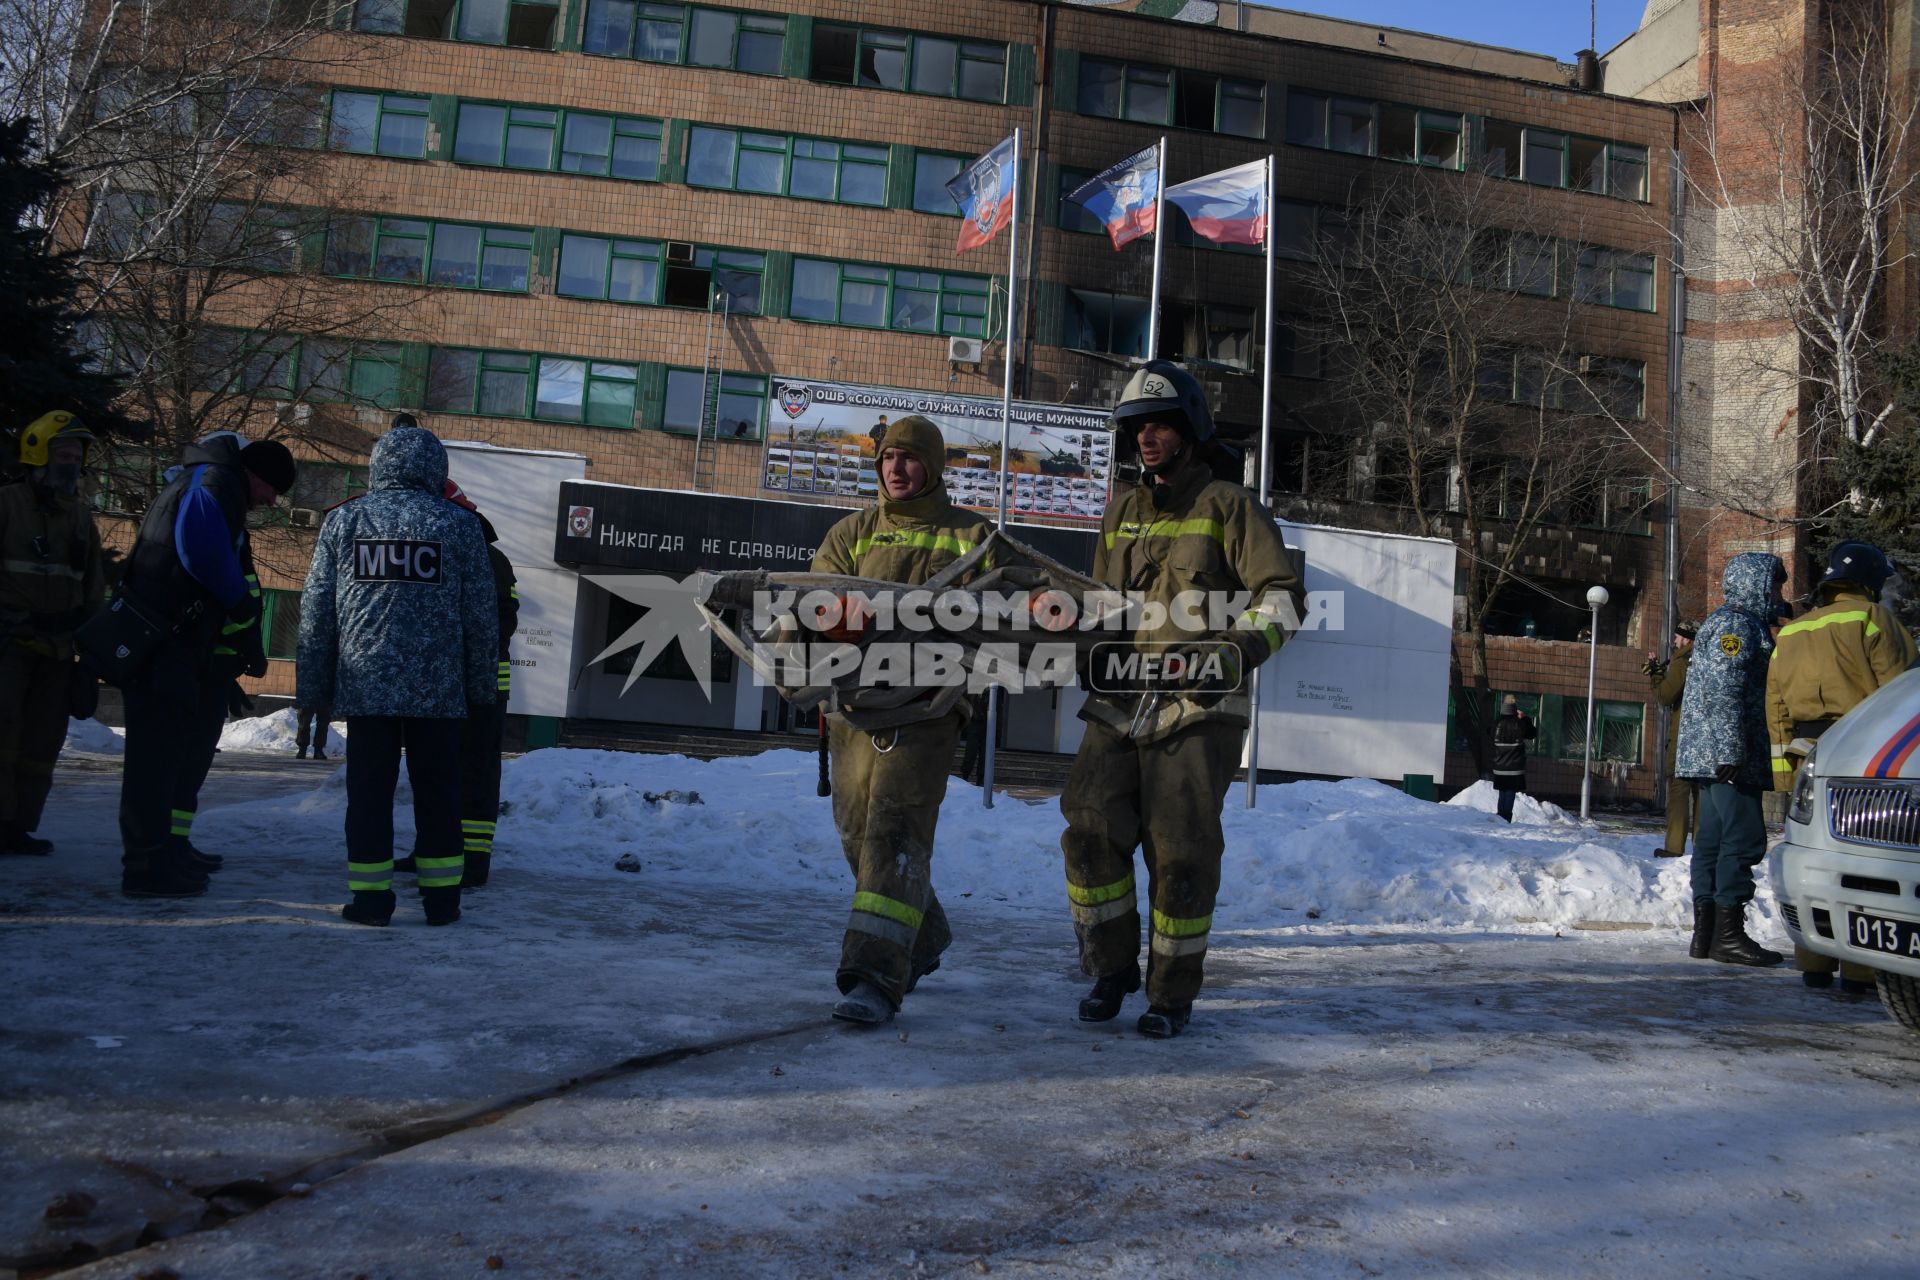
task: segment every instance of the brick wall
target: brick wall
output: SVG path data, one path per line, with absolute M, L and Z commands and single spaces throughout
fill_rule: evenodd
M 1640 668 L 1647 654 L 1637 648 L 1603 645 L 1598 648 L 1595 675 L 1596 703 L 1631 703 L 1643 706 L 1639 765 L 1597 764 L 1591 794 L 1596 805 L 1649 804 L 1654 798 L 1659 762 L 1659 708 L 1650 701 L 1648 680 Z M 1585 701 L 1589 646 L 1581 643 L 1541 641 L 1518 637 L 1488 637 L 1489 684 L 1499 693 L 1538 694 Z M 1541 740 L 1533 745 L 1528 763 L 1528 793 L 1565 804 L 1577 805 L 1581 788 L 1581 761 L 1553 759 L 1550 745 Z M 1471 784 L 1478 776 L 1470 752 L 1448 751 L 1445 785 L 1456 790 Z M 1455 656 L 1464 671 L 1469 660 L 1469 638 L 1455 636 Z M 1577 742 L 1579 734 L 1562 731 L 1561 736 Z M 1554 725 L 1543 725 L 1542 740 Z

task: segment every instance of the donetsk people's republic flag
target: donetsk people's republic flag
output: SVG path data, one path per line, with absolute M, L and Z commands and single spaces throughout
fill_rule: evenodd
M 1011 221 L 1016 179 L 1013 161 L 1013 137 L 1009 136 L 945 185 L 964 217 L 955 252 L 963 252 L 986 243 Z
M 1266 163 L 1263 159 L 1166 188 L 1165 199 L 1185 212 L 1195 234 L 1216 243 L 1254 245 L 1264 243 L 1268 213 L 1265 207 Z
M 1144 149 L 1109 167 L 1071 192 L 1066 199 L 1085 208 L 1103 223 L 1116 250 L 1135 239 L 1152 234 L 1156 229 L 1156 202 L 1160 181 L 1157 144 Z

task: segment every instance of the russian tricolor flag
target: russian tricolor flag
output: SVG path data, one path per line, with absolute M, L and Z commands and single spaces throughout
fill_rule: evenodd
M 1013 157 L 1014 139 L 1011 135 L 945 185 L 960 209 L 963 221 L 955 252 L 963 252 L 987 243 L 1012 220 L 1015 185 L 1017 178 Z
M 1157 220 L 1156 202 L 1160 183 L 1159 149 L 1157 144 L 1134 154 L 1102 171 L 1070 193 L 1066 199 L 1085 208 L 1104 224 L 1116 250 L 1135 239 L 1155 233 Z
M 1264 244 L 1268 214 L 1265 203 L 1267 161 L 1259 160 L 1166 188 L 1165 199 L 1185 212 L 1195 234 L 1216 243 L 1251 245 Z

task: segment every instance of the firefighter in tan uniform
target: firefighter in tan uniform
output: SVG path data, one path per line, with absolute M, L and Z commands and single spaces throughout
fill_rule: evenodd
M 952 936 L 930 881 L 930 865 L 939 810 L 966 711 L 965 700 L 953 709 L 918 721 L 873 731 L 857 728 L 858 710 L 844 710 L 829 717 L 834 817 L 856 887 L 836 978 L 842 997 L 832 1009 L 836 1019 L 872 1025 L 889 1021 L 921 977 L 935 969 Z M 945 445 L 936 423 L 914 414 L 889 426 L 878 459 L 880 493 L 877 506 L 844 518 L 829 530 L 813 561 L 813 571 L 920 585 L 981 544 L 993 527 L 980 516 L 952 504 L 943 481 Z
M 1865 698 L 1914 664 L 1915 641 L 1891 612 L 1878 602 L 1881 588 L 1895 571 L 1883 552 L 1870 544 L 1853 541 L 1837 544 L 1813 596 L 1817 607 L 1781 628 L 1767 681 L 1767 712 L 1775 789 L 1790 789 L 1794 770 L 1823 732 Z M 1795 963 L 1808 987 L 1830 987 L 1836 967 L 1840 968 L 1842 991 L 1862 995 L 1875 989 L 1871 970 L 1848 962 L 1843 963 L 1795 945 Z
M 1094 653 L 1082 717 L 1088 723 L 1061 800 L 1067 890 L 1085 972 L 1097 980 L 1078 1010 L 1084 1022 L 1115 1018 L 1126 995 L 1140 988 L 1140 924 L 1133 851 L 1141 848 L 1147 869 L 1150 940 L 1146 982 L 1149 1008 L 1137 1025 L 1142 1034 L 1165 1039 L 1183 1030 L 1200 987 L 1224 845 L 1220 816 L 1228 785 L 1239 765 L 1251 708 L 1244 678 L 1279 647 L 1303 602 L 1301 583 L 1273 518 L 1244 487 L 1215 478 L 1207 457 L 1215 451 L 1213 424 L 1204 393 L 1192 376 L 1170 362 L 1150 361 L 1130 381 L 1113 416 L 1124 449 L 1135 447 L 1147 480 L 1107 510 L 1092 576 L 1147 606 L 1129 640 Z M 1151 655 L 1163 660 L 1151 679 L 1141 660 Z M 1132 673 L 1116 672 L 1114 659 L 1128 660 L 1135 662 Z M 1177 666 L 1164 660 L 1169 652 L 1187 659 Z
M 53 843 L 32 834 L 39 824 L 71 713 L 90 717 L 96 681 L 76 666 L 73 632 L 105 603 L 101 547 L 90 509 L 77 491 L 91 434 L 67 411 L 44 414 L 22 431 L 19 442 L 20 461 L 28 468 L 27 478 L 0 488 L 0 854 L 50 854 Z

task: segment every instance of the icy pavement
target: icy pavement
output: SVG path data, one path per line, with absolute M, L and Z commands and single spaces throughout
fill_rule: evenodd
M 958 941 L 894 1024 L 866 1032 L 824 1018 L 848 887 L 807 757 L 792 752 L 710 764 L 589 752 L 541 752 L 510 765 L 496 877 L 454 929 L 425 930 L 409 902 L 384 932 L 340 923 L 339 787 L 322 766 L 222 755 L 195 836 L 231 858 L 208 898 L 155 906 L 117 897 L 111 773 L 69 769 L 55 796 L 55 858 L 0 865 L 0 937 L 11 981 L 0 1110 L 11 1156 L 0 1178 L 0 1255 L 126 1246 L 148 1222 L 187 1234 L 66 1273 L 73 1276 L 330 1277 L 525 1275 L 1613 1275 L 1634 1267 L 1698 1274 L 1910 1275 L 1920 1150 L 1920 1043 L 1868 1003 L 1805 991 L 1793 976 L 1687 961 L 1677 923 L 1681 866 L 1549 813 L 1511 829 L 1466 805 L 1428 806 L 1365 783 L 1266 788 L 1253 815 L 1229 801 L 1232 842 L 1206 989 L 1187 1037 L 1155 1044 L 1131 1032 L 1140 999 L 1102 1028 L 1072 1021 L 1081 991 L 1059 886 L 1057 810 L 951 789 L 935 868 Z M 49 1202 L 75 1190 L 98 1200 L 85 1221 L 48 1223 Z M 565 1083 L 620 1063 L 596 1084 Z

